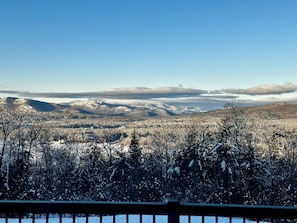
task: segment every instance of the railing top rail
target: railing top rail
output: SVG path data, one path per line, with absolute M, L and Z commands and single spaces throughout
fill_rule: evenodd
M 65 213 L 88 214 L 153 214 L 157 215 L 174 213 L 179 215 L 216 216 L 238 217 L 257 218 L 276 218 L 297 219 L 297 207 L 277 206 L 244 205 L 214 204 L 180 203 L 176 201 L 169 201 L 165 203 L 157 202 L 100 202 L 78 201 L 20 201 L 4 200 L 0 202 L 0 213 Z

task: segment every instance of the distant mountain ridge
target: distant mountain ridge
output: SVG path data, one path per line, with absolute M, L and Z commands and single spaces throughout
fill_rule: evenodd
M 11 97 L 6 97 L 8 98 L 4 98 L 0 99 L 0 106 L 6 106 L 9 108 L 15 108 L 21 110 L 19 111 L 36 112 L 52 112 L 57 111 L 61 109 L 65 108 L 65 106 L 58 104 L 45 102 L 36 100 L 19 98 Z
M 14 107 L 21 111 L 32 112 L 77 112 L 83 114 L 111 116 L 136 117 L 146 117 L 169 116 L 193 113 L 193 109 L 197 112 L 202 111 L 198 108 L 194 109 L 195 108 L 180 107 L 169 105 L 162 103 L 144 103 L 139 102 L 123 103 L 111 103 L 104 101 L 96 100 L 80 101 L 76 101 L 65 104 L 61 104 L 45 102 L 36 100 L 10 97 L 0 99 L 0 106 L 6 106 L 10 108 Z
M 97 100 L 75 101 L 69 103 L 63 104 L 52 103 L 29 99 L 9 97 L 0 99 L 0 106 L 6 106 L 10 108 L 16 108 L 21 111 L 30 112 L 44 112 L 51 113 L 49 112 L 66 113 L 75 113 L 93 115 L 129 117 L 162 117 L 189 114 L 196 114 L 202 112 L 199 107 L 176 106 L 163 103 L 149 102 L 109 102 Z M 241 109 L 251 115 L 259 115 L 264 118 L 267 117 L 286 117 L 297 118 L 297 103 L 278 102 L 265 105 L 253 106 L 243 106 Z M 218 109 L 206 112 L 204 115 L 219 116 L 225 113 L 227 109 Z

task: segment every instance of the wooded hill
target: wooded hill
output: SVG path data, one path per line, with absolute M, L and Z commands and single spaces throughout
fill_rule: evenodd
M 231 106 L 220 110 L 185 116 L 178 116 L 163 118 L 127 119 L 122 122 L 118 119 L 90 118 L 79 118 L 68 120 L 66 116 L 54 121 L 58 116 L 50 116 L 42 120 L 38 117 L 16 110 L 1 108 L 0 113 L 1 136 L 0 163 L 0 199 L 51 200 L 93 200 L 116 201 L 162 201 L 168 199 L 176 199 L 187 202 L 292 205 L 297 205 L 297 185 L 295 181 L 297 176 L 297 134 L 295 122 L 296 112 L 296 104 L 279 103 L 270 105 L 253 107 L 239 107 Z M 84 127 L 72 128 L 66 126 L 77 120 L 86 125 Z M 98 124 L 90 126 L 94 121 Z M 90 131 L 93 135 L 90 141 Z M 118 124 L 112 124 L 116 120 Z

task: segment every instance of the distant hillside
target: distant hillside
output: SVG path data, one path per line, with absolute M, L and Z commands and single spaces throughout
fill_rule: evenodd
M 293 118 L 297 118 L 297 103 L 293 103 L 282 102 L 278 103 L 274 103 L 266 105 L 261 106 L 245 107 L 244 110 L 248 113 L 252 115 L 256 115 L 263 118 L 271 118 L 282 119 Z
M 201 118 L 214 117 L 218 117 L 222 116 L 228 112 L 228 109 L 221 109 L 205 112 L 201 112 L 199 108 L 187 107 L 181 107 L 159 103 L 142 103 L 138 102 L 124 103 L 110 103 L 98 100 L 76 101 L 65 104 L 60 104 L 44 102 L 36 100 L 19 98 L 8 97 L 0 99 L 0 106 L 6 106 L 10 108 L 16 108 L 21 111 L 32 112 L 42 112 L 75 113 L 91 115 L 113 116 L 124 117 L 162 117 L 180 115 L 197 115 Z M 247 114 L 259 117 L 260 118 L 271 118 L 275 119 L 288 118 L 297 118 L 297 103 L 289 103 L 283 102 L 281 103 L 275 103 L 259 106 L 250 106 L 240 107 L 241 111 Z
M 0 99 L 0 104 L 1 106 L 5 106 L 9 108 L 14 108 L 24 112 L 53 112 L 62 111 L 68 108 L 67 106 L 53 103 L 44 102 L 36 100 L 19 98 L 9 97 L 5 98 Z
M 154 104 L 124 103 L 108 103 L 104 101 L 94 100 L 89 100 L 87 101 L 82 101 L 72 102 L 68 104 L 73 109 L 80 110 L 78 111 L 84 112 L 103 115 L 108 116 L 133 116 L 142 117 L 142 116 L 146 117 L 165 116 L 170 116 L 178 114 L 178 112 L 175 112 L 176 108 L 168 106 L 164 104 Z
M 242 114 L 246 114 L 250 116 L 266 119 L 268 118 L 273 119 L 297 119 L 297 103 L 280 102 L 278 103 L 273 103 L 265 105 L 253 106 L 246 106 L 238 107 L 238 108 Z M 203 118 L 207 119 L 207 117 L 217 117 L 217 118 L 225 116 L 229 111 L 227 108 L 223 108 L 225 109 L 220 109 L 201 113 L 197 114 L 191 114 L 194 116 L 200 116 L 198 117 Z
M 70 103 L 64 104 L 59 104 L 44 102 L 36 100 L 8 97 L 0 99 L 0 105 L 9 107 L 10 108 L 16 108 L 21 111 L 32 112 L 73 112 L 82 114 L 95 115 L 111 116 L 130 117 L 155 117 L 172 116 L 181 114 L 192 113 L 194 108 L 178 107 L 169 105 L 162 103 L 109 103 L 102 101 L 97 100 L 79 101 L 75 101 Z M 195 111 L 200 111 L 198 107 Z

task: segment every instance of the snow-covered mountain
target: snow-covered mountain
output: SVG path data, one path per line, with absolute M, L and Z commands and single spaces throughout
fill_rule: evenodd
M 49 112 L 56 111 L 60 109 L 65 108 L 65 106 L 57 104 L 39 101 L 30 99 L 18 98 L 11 97 L 8 97 L 0 99 L 0 106 L 6 106 L 10 108 L 15 108 L 21 111 L 30 112 Z
M 77 109 L 86 112 L 105 115 L 120 116 L 147 116 L 151 117 L 156 116 L 170 116 L 174 115 L 183 114 L 193 113 L 193 110 L 188 109 L 185 107 L 169 105 L 164 103 L 156 102 L 140 101 L 142 100 L 136 101 L 123 100 L 121 101 L 111 101 L 91 100 L 86 101 L 75 101 L 67 104 L 74 109 Z M 199 112 L 202 111 L 198 108 L 196 108 L 195 112 Z
M 29 99 L 8 97 L 0 99 L 0 105 L 4 105 L 8 107 L 14 107 L 22 111 L 33 112 L 76 112 L 85 114 L 89 114 L 109 116 L 123 116 L 127 117 L 131 116 L 136 117 L 143 117 L 166 116 L 170 116 L 174 115 L 196 113 L 202 111 L 197 107 L 176 106 L 158 102 L 138 101 L 131 101 L 127 100 L 123 101 L 106 101 L 96 100 L 78 101 L 74 101 L 69 103 L 61 104 L 52 103 Z

